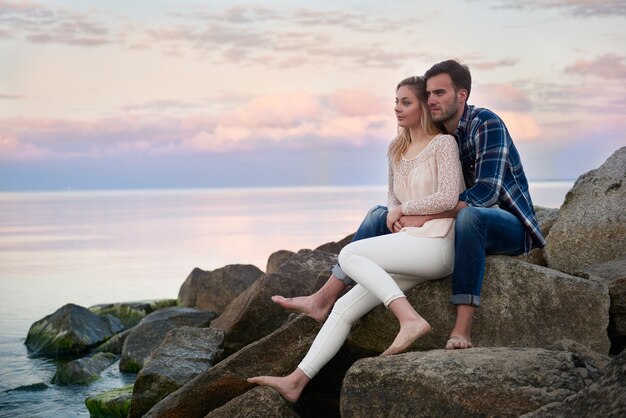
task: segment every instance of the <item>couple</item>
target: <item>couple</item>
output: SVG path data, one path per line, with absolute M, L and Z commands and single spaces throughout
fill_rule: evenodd
M 397 85 L 395 110 L 399 133 L 389 146 L 389 176 L 388 207 L 379 206 L 370 210 L 351 242 L 343 249 L 328 281 L 319 291 L 310 296 L 294 298 L 272 297 L 273 301 L 286 308 L 304 313 L 324 324 L 304 359 L 290 375 L 284 377 L 260 376 L 247 379 L 251 383 L 273 387 L 287 400 L 295 402 L 306 385 L 340 349 L 354 323 L 381 302 L 397 317 L 401 329 L 383 356 L 404 352 L 415 340 L 431 331 L 428 322 L 417 313 L 402 293 L 421 283 L 452 274 L 452 303 L 456 305 L 456 321 L 445 349 L 471 348 L 470 331 L 475 311 L 479 304 L 486 254 L 518 255 L 545 244 L 536 219 L 519 155 L 502 120 L 490 110 L 467 105 L 471 87 L 471 75 L 468 67 L 455 60 L 447 60 L 433 66 L 421 77 L 409 77 Z M 341 297 L 347 287 L 351 289 Z

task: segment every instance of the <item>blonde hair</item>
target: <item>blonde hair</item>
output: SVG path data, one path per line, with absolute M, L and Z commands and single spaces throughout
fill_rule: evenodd
M 430 111 L 427 102 L 426 85 L 424 77 L 418 76 L 412 76 L 401 81 L 396 87 L 396 91 L 403 86 L 407 86 L 412 90 L 419 102 L 421 110 L 421 125 L 424 131 L 428 135 L 435 135 L 441 133 L 441 130 L 436 126 L 431 117 Z M 397 162 L 406 151 L 411 142 L 410 130 L 399 126 L 397 135 L 390 145 L 388 153 L 389 157 Z

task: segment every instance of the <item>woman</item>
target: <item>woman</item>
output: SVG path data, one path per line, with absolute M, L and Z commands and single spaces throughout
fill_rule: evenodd
M 389 146 L 389 180 L 387 226 L 394 233 L 352 242 L 341 251 L 338 261 L 341 267 L 357 284 L 337 301 L 304 359 L 290 375 L 284 377 L 260 376 L 247 379 L 251 383 L 273 387 L 287 400 L 295 402 L 306 385 L 337 352 L 343 344 L 353 324 L 365 314 L 382 302 L 398 319 L 401 328 L 391 345 L 381 354 L 388 355 L 404 352 L 417 339 L 427 334 L 431 328 L 427 321 L 418 314 L 408 301 L 403 292 L 425 281 L 441 278 L 452 272 L 454 260 L 453 218 L 431 220 L 420 227 L 399 228 L 398 220 L 404 215 L 423 215 L 440 213 L 454 208 L 463 187 L 462 175 L 458 149 L 454 137 L 440 133 L 432 122 L 428 108 L 423 77 L 410 77 L 397 84 L 395 111 L 399 128 L 398 135 Z

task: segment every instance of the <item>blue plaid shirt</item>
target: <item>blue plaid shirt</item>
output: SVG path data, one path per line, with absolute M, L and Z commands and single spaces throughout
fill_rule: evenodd
M 467 189 L 459 196 L 459 200 L 466 202 L 469 206 L 482 207 L 490 207 L 495 205 L 513 214 L 522 221 L 526 229 L 525 252 L 529 252 L 532 248 L 545 246 L 545 240 L 539 228 L 519 154 L 503 121 L 492 111 L 466 104 L 455 135 L 458 143 L 465 182 Z

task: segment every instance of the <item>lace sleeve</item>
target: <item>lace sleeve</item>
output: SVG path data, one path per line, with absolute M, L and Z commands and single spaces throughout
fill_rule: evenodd
M 451 135 L 446 135 L 436 144 L 435 155 L 437 167 L 437 178 L 438 190 L 434 193 L 418 200 L 408 201 L 402 203 L 403 213 L 406 215 L 430 215 L 440 213 L 454 208 L 458 201 L 461 192 L 462 176 L 462 171 L 457 143 Z
M 388 211 L 400 205 L 401 203 L 397 198 L 394 191 L 394 173 L 392 159 L 390 155 L 388 166 L 389 166 L 388 181 L 388 190 L 387 203 Z

